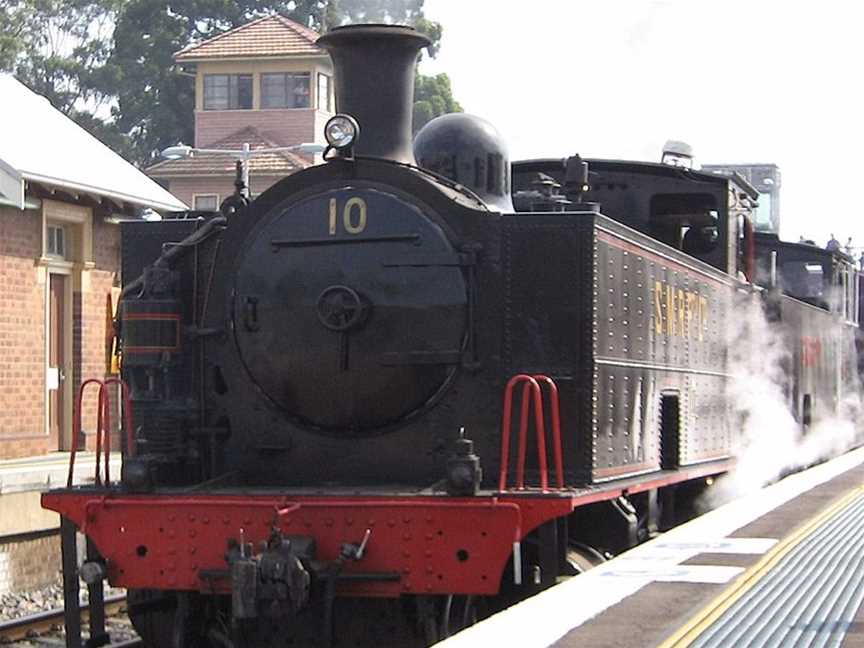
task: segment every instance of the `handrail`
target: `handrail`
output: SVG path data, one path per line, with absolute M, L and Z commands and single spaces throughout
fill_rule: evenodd
M 101 461 L 104 443 L 105 476 L 104 483 L 107 487 L 110 483 L 110 401 L 106 386 L 113 384 L 120 385 L 124 409 L 124 424 L 127 436 L 127 454 L 133 455 L 135 448 L 131 398 L 128 386 L 122 379 L 112 377 L 103 381 L 95 378 L 85 380 L 79 388 L 78 397 L 74 405 L 73 428 L 73 442 L 71 451 L 67 487 L 72 487 L 73 482 L 75 458 L 82 425 L 82 407 L 84 391 L 89 384 L 99 384 L 97 407 L 95 466 L 95 485 L 102 485 L 101 472 Z
M 84 390 L 90 384 L 100 384 L 100 394 L 101 394 L 103 382 L 98 379 L 92 378 L 85 381 L 80 385 L 77 398 L 74 404 L 73 422 L 72 445 L 70 456 L 70 460 L 69 471 L 67 481 L 67 487 L 71 488 L 73 481 L 74 465 L 77 451 L 77 447 L 81 433 L 81 410 Z M 97 427 L 101 425 L 101 406 L 98 414 Z M 101 403 L 101 396 L 99 402 Z
M 564 480 L 563 461 L 560 419 L 559 392 L 556 384 L 553 379 L 545 375 L 537 374 L 532 377 L 539 382 L 547 385 L 549 389 L 550 399 L 550 408 L 552 420 L 553 444 L 553 457 L 555 462 L 556 478 L 556 483 L 558 488 L 564 488 Z
M 509 466 L 510 440 L 511 432 L 513 391 L 518 384 L 523 384 L 519 428 L 515 488 L 525 489 L 525 465 L 526 461 L 529 411 L 533 400 L 535 430 L 537 439 L 538 462 L 540 474 L 540 488 L 544 491 L 549 490 L 547 456 L 542 389 L 540 383 L 547 385 L 549 389 L 553 432 L 553 455 L 556 473 L 556 488 L 563 488 L 564 484 L 558 389 L 553 380 L 544 375 L 517 374 L 509 380 L 505 389 L 502 418 L 501 460 L 499 478 L 499 491 L 506 491 Z
M 132 415 L 132 406 L 130 392 L 128 385 L 121 379 L 114 376 L 103 381 L 105 385 L 116 384 L 120 386 L 121 390 L 121 396 L 123 399 L 124 425 L 127 433 L 127 442 L 126 453 L 133 457 L 136 452 L 136 447 Z
M 95 473 L 95 481 L 98 486 L 100 483 L 99 471 L 100 467 L 100 441 L 104 443 L 105 463 L 105 479 L 104 483 L 106 487 L 110 484 L 110 475 L 109 471 L 110 467 L 110 400 L 106 388 L 106 383 L 103 382 L 100 388 L 98 406 L 100 415 L 97 419 L 101 418 L 101 425 L 97 422 L 96 452 Z

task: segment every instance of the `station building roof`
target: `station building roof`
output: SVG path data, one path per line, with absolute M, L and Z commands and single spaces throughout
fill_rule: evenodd
M 161 211 L 180 211 L 189 208 L 139 170 L 52 106 L 46 98 L 33 92 L 10 75 L 0 74 L 0 123 L 5 124 L 0 142 L 0 203 L 24 209 L 26 183 L 39 184 L 77 194 L 89 195 L 99 199 L 107 199 L 121 205 L 129 205 Z

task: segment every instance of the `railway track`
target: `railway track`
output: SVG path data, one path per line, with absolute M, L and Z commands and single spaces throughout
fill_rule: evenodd
M 0 645 L 28 645 L 32 646 L 47 645 L 57 645 L 57 629 L 63 627 L 64 613 L 62 607 L 14 619 L 0 622 Z M 125 608 L 126 602 L 126 596 L 122 594 L 105 598 L 105 605 L 106 618 L 116 615 Z M 141 648 L 143 644 L 140 639 L 136 638 L 109 644 L 107 648 Z M 88 604 L 81 604 L 81 610 L 82 622 L 89 621 L 89 608 Z M 50 634 L 50 638 L 40 639 Z

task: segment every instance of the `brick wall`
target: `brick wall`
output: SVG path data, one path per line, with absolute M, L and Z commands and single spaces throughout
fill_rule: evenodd
M 42 453 L 46 450 L 45 423 L 44 365 L 45 351 L 44 325 L 45 299 L 44 269 L 37 267 L 36 260 L 41 254 L 41 217 L 38 211 L 25 211 L 0 207 L 0 458 Z
M 38 533 L 12 539 L 0 539 L 0 594 L 16 591 L 25 591 L 35 589 L 58 582 L 61 569 L 60 535 L 58 531 Z
M 48 267 L 39 261 L 42 254 L 42 213 L 37 210 L 22 211 L 11 208 L 0 208 L 0 460 L 42 454 L 58 449 L 49 445 L 45 419 L 45 313 Z M 79 232 L 92 230 L 92 257 L 88 259 L 75 258 L 71 269 L 72 295 L 72 385 L 67 394 L 76 394 L 81 380 L 92 377 L 103 378 L 105 374 L 106 298 L 110 292 L 119 269 L 119 227 L 104 222 L 101 216 L 93 218 L 91 228 L 80 227 Z M 83 425 L 85 430 L 95 428 L 95 392 L 85 401 Z M 68 408 L 66 420 L 71 424 Z M 58 203 L 52 203 L 56 214 Z
M 231 111 L 195 111 L 195 147 L 207 147 L 246 127 L 254 127 L 264 136 L 282 146 L 287 146 L 307 142 L 323 141 L 323 130 L 316 130 L 316 118 L 319 113 L 316 109 L 304 109 L 237 110 Z M 330 114 L 320 113 L 326 119 Z

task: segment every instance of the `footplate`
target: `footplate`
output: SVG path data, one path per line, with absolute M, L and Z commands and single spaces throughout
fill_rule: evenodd
M 124 495 L 78 489 L 45 493 L 41 504 L 72 521 L 95 543 L 107 564 L 108 581 L 117 587 L 230 593 L 231 577 L 225 549 L 231 542 L 258 548 L 275 530 L 287 536 L 314 538 L 315 560 L 325 564 L 338 560 L 347 547 L 364 542 L 361 558 L 347 562 L 339 575 L 338 591 L 357 596 L 388 596 L 448 593 L 493 594 L 498 591 L 502 572 L 516 542 L 520 541 L 525 530 L 519 505 L 489 497 L 456 498 L 448 497 L 373 497 L 329 498 L 252 495 Z

